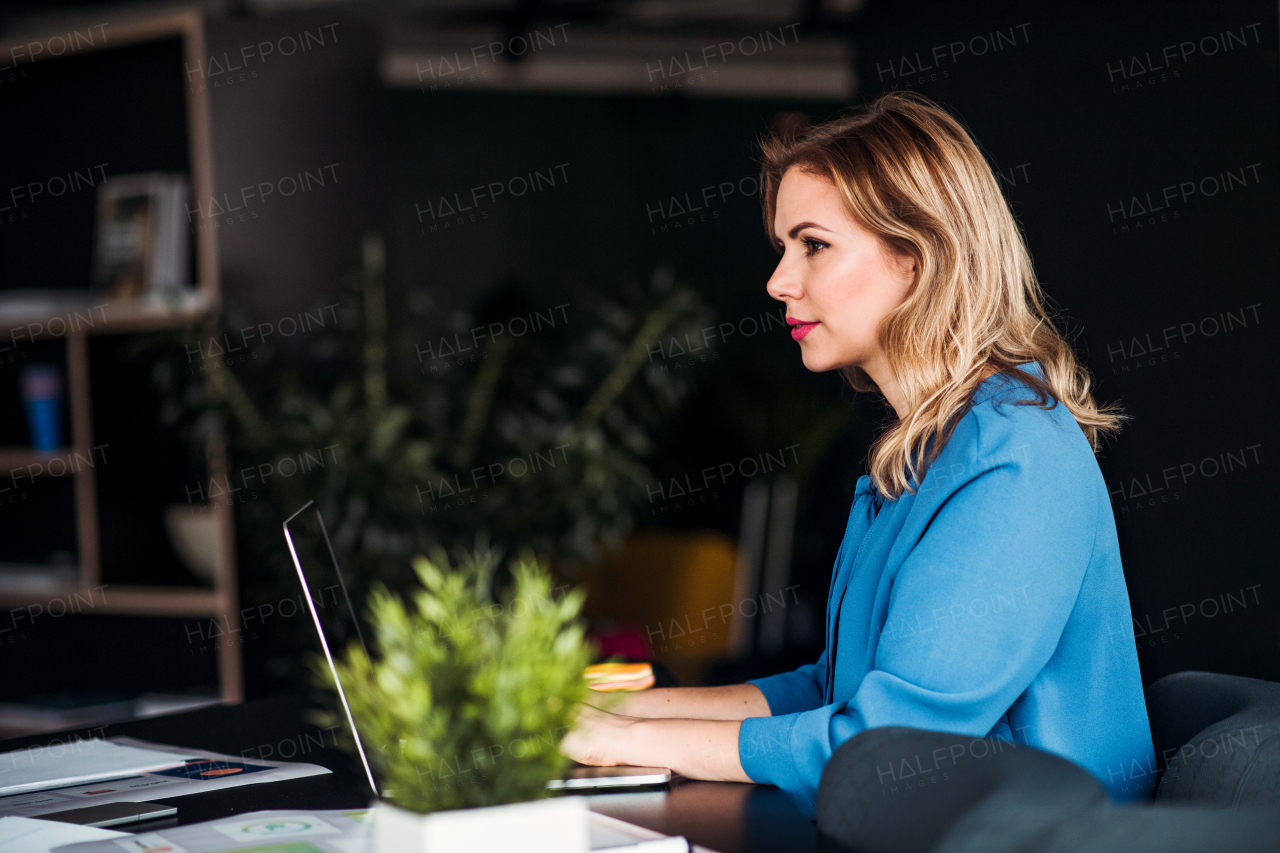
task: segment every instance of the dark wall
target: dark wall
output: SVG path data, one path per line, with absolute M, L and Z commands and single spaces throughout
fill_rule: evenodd
M 766 295 L 761 274 L 775 256 L 765 239 L 756 194 L 755 140 L 767 130 L 769 116 L 784 110 L 808 110 L 818 115 L 832 115 L 842 105 L 752 100 L 426 92 L 402 90 L 392 94 L 397 179 L 390 213 L 399 255 L 396 273 L 402 285 L 441 288 L 464 305 L 504 278 L 515 277 L 553 298 L 575 281 L 607 282 L 626 272 L 650 274 L 657 265 L 672 265 L 676 274 L 694 280 L 709 299 L 761 312 L 777 305 Z M 537 188 L 517 198 L 505 190 L 517 178 L 541 172 Z M 701 208 L 689 215 L 678 215 L 688 199 Z M 472 209 L 456 215 L 446 215 L 460 203 Z M 706 185 L 714 188 L 709 203 L 700 194 Z M 484 186 L 476 204 L 470 190 Z M 491 200 L 487 187 L 499 183 Z
M 361 236 L 376 226 L 385 176 L 383 92 L 377 78 L 377 28 L 344 9 L 329 15 L 287 16 L 264 19 L 210 19 L 207 28 L 207 55 L 201 68 L 187 75 L 189 87 L 204 86 L 209 92 L 216 196 L 224 215 L 206 215 L 201 226 L 217 228 L 223 288 L 228 300 L 251 323 L 272 323 L 311 307 L 343 289 L 358 262 Z
M 1275 4 L 1257 2 L 1167 4 L 1125 9 L 1109 4 L 1068 4 L 1040 11 L 1032 4 L 987 4 L 983 11 L 931 3 L 871 4 L 858 29 L 859 71 L 866 95 L 908 87 L 940 100 L 965 120 L 1000 173 L 1027 237 L 1040 277 L 1065 316 L 1105 400 L 1120 402 L 1133 420 L 1100 458 L 1116 516 L 1145 679 L 1193 668 L 1280 679 L 1280 588 L 1276 583 L 1276 387 L 1268 355 L 1277 344 L 1275 319 L 1278 90 Z

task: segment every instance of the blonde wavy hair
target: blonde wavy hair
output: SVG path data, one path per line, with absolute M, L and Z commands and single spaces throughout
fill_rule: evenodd
M 889 254 L 916 262 L 916 278 L 903 302 L 886 316 L 879 329 L 879 341 L 906 400 L 908 413 L 878 436 L 869 453 L 869 474 L 877 489 L 892 500 L 914 490 L 968 408 L 974 390 L 987 377 L 1035 360 L 1042 366 L 1044 381 L 1019 370 L 1017 377 L 1031 386 L 1041 408 L 1065 404 L 1096 452 L 1104 435 L 1118 430 L 1125 417 L 1117 408 L 1098 406 L 1091 392 L 1092 378 L 1054 324 L 1017 224 L 988 163 L 965 129 L 936 103 L 916 93 L 896 92 L 879 96 L 861 112 L 810 128 L 783 129 L 762 141 L 762 188 L 766 231 L 780 253 L 783 247 L 773 229 L 779 183 L 791 167 L 826 179 L 836 188 L 852 221 L 876 236 Z M 864 370 L 851 366 L 842 372 L 858 391 L 878 390 Z

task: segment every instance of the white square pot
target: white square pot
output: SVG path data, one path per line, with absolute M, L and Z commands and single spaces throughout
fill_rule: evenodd
M 490 807 L 444 811 L 424 815 L 409 811 L 380 800 L 373 807 L 373 853 L 509 853 L 515 849 L 526 853 L 587 853 L 589 849 L 589 822 L 586 801 L 580 797 L 562 797 Z

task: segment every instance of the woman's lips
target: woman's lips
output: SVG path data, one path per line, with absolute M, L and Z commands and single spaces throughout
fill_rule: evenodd
M 817 321 L 804 321 L 793 318 L 787 318 L 787 322 L 791 327 L 791 335 L 795 341 L 802 341 L 818 323 Z

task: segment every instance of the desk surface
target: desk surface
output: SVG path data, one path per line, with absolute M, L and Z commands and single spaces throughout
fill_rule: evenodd
M 316 777 L 255 785 L 158 801 L 177 806 L 179 824 L 193 823 L 252 811 L 270 809 L 329 809 L 365 807 L 369 799 L 363 776 L 352 757 L 334 748 L 333 736 L 306 722 L 306 705 L 300 698 L 283 697 L 201 710 L 75 732 L 80 737 L 130 736 L 154 742 L 208 750 L 253 759 L 291 760 L 327 766 L 334 773 Z M 665 834 L 682 835 L 701 845 L 725 853 L 786 850 L 793 853 L 818 849 L 816 828 L 778 789 L 767 786 L 689 781 L 653 792 L 604 794 L 588 797 L 591 809 Z M 0 752 L 55 741 L 57 733 L 0 741 Z

